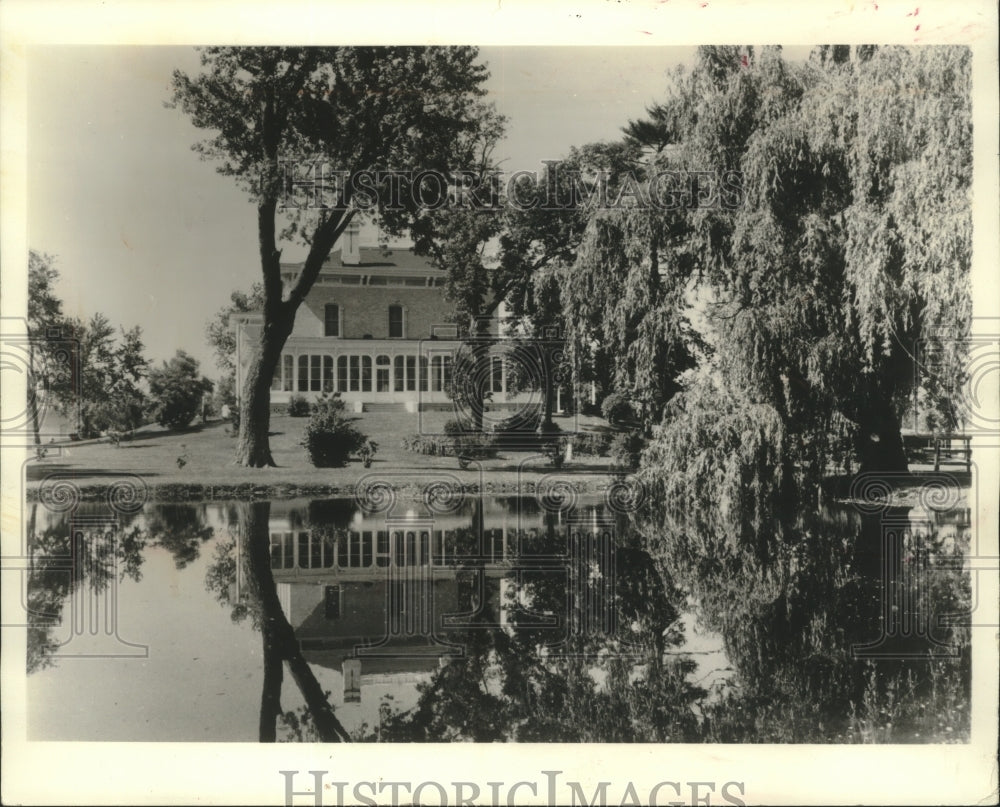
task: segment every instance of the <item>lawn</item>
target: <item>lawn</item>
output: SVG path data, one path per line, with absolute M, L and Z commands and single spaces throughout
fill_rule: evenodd
M 122 475 L 141 476 L 153 498 L 225 498 L 235 495 L 298 495 L 309 491 L 350 492 L 357 480 L 369 475 L 380 475 L 399 488 L 422 487 L 438 471 L 467 485 L 491 485 L 510 492 L 555 470 L 544 456 L 530 451 L 501 450 L 499 456 L 460 471 L 456 458 L 416 454 L 402 449 L 402 439 L 418 433 L 440 434 L 451 412 L 396 413 L 372 412 L 353 416 L 356 426 L 379 445 L 372 467 L 367 469 L 354 459 L 344 468 L 318 469 L 311 465 L 301 442 L 307 419 L 274 414 L 271 420 L 270 446 L 277 467 L 254 469 L 233 465 L 235 439 L 227 422 L 218 421 L 197 425 L 185 430 L 169 430 L 156 426 L 145 426 L 117 447 L 106 440 L 50 444 L 46 458 L 29 462 L 26 473 L 28 489 L 33 492 L 46 477 L 71 478 L 87 497 L 95 496 Z M 559 472 L 577 475 L 587 488 L 602 489 L 608 482 L 608 459 L 578 456 Z M 592 417 L 556 417 L 556 421 L 564 431 L 608 429 L 605 420 Z

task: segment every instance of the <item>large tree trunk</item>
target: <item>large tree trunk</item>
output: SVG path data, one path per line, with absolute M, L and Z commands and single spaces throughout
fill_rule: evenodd
M 294 311 L 290 315 L 282 313 L 278 322 L 266 324 L 262 332 L 258 354 L 252 359 L 239 401 L 240 415 L 239 435 L 236 450 L 235 463 L 247 467 L 275 466 L 269 446 L 270 402 L 271 384 L 281 353 L 294 321 Z
M 263 200 L 258 207 L 258 234 L 264 289 L 264 322 L 258 354 L 252 361 L 240 397 L 240 427 L 235 460 L 236 464 L 251 467 L 275 466 L 269 447 L 270 387 L 283 347 L 293 327 L 296 311 L 312 287 L 336 240 L 354 215 L 343 210 L 331 214 L 314 232 L 309 253 L 299 277 L 285 299 L 281 271 L 280 256 L 275 237 L 275 217 L 278 202 L 276 197 Z M 277 161 L 276 143 L 268 156 Z
M 262 688 L 259 722 L 259 741 L 263 743 L 276 743 L 276 729 L 277 719 L 282 713 L 280 699 L 283 677 L 282 659 L 276 643 L 267 623 L 262 628 L 262 637 L 264 661 L 264 676 Z
M 859 430 L 856 446 L 861 473 L 892 473 L 905 472 L 909 469 L 902 441 L 900 420 L 890 404 L 883 395 L 874 395 L 870 400 L 869 405 L 859 413 Z
M 472 384 L 466 387 L 471 392 L 467 403 L 471 411 L 473 427 L 476 432 L 482 432 L 483 428 L 485 404 L 487 392 L 487 384 L 491 383 L 492 373 L 490 350 L 491 341 L 489 330 L 489 319 L 482 317 L 477 320 L 474 333 L 472 372 L 473 376 Z

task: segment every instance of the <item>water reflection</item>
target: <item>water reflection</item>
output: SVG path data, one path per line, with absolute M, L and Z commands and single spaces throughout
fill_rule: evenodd
M 737 672 L 723 696 L 706 707 L 705 740 L 720 742 L 885 742 L 966 741 L 969 733 L 970 635 L 968 624 L 971 602 L 968 573 L 962 570 L 969 537 L 968 510 L 927 511 L 917 508 L 888 507 L 867 513 L 843 507 L 804 515 L 783 540 L 770 543 L 767 557 L 737 548 L 710 558 L 697 549 L 701 537 L 644 525 L 648 534 L 655 535 L 656 551 L 698 600 L 701 619 L 724 637 L 726 652 Z
M 863 517 L 847 507 L 805 517 L 766 553 L 704 552 L 699 536 L 687 536 L 645 517 L 630 519 L 600 503 L 472 496 L 363 510 L 350 500 L 236 503 L 224 505 L 154 505 L 115 523 L 82 505 L 71 513 L 55 514 L 32 507 L 29 520 L 28 671 L 34 674 L 73 654 L 93 615 L 93 595 L 121 590 L 122 597 L 104 610 L 127 609 L 142 590 L 142 608 L 161 606 L 169 620 L 173 604 L 160 582 L 142 581 L 144 564 L 153 552 L 168 552 L 176 575 L 204 574 L 204 588 L 228 613 L 234 626 L 259 635 L 257 738 L 333 741 L 606 741 L 819 742 L 964 740 L 968 735 L 969 637 L 960 620 L 939 618 L 969 612 L 968 578 L 960 565 L 969 530 L 951 511 L 925 519 L 919 512 L 897 509 Z M 708 688 L 684 627 L 695 622 L 718 638 L 734 671 Z M 103 634 L 118 657 L 146 655 L 106 620 L 88 634 Z M 178 653 L 204 653 L 196 624 L 181 626 Z M 352 708 L 367 708 L 365 719 L 352 720 Z

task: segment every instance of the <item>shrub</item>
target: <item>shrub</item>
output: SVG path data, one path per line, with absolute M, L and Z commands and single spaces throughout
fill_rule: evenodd
M 172 428 L 185 428 L 200 410 L 203 395 L 212 391 L 214 385 L 207 379 L 200 376 L 198 361 L 179 349 L 175 356 L 168 362 L 164 362 L 162 367 L 150 370 L 148 378 L 154 417 L 160 425 Z
M 305 417 L 310 415 L 311 409 L 310 404 L 304 396 L 296 395 L 290 398 L 287 407 L 287 412 L 290 417 Z
M 570 440 L 566 437 L 557 437 L 547 441 L 544 446 L 544 452 L 552 466 L 558 469 L 562 467 L 565 461 L 565 456 L 566 448 Z
M 471 460 L 491 458 L 496 456 L 497 447 L 496 442 L 491 435 L 476 431 L 472 423 L 466 419 L 451 419 L 445 423 L 444 430 L 446 438 L 436 440 L 437 452 L 443 455 L 452 453 L 459 458 L 459 465 L 463 468 L 467 468 Z M 423 448 L 426 438 L 421 438 L 421 448 Z M 423 450 L 421 453 L 432 453 Z
M 496 447 L 493 440 L 487 435 L 474 433 L 457 436 L 453 441 L 455 454 L 473 459 L 490 458 L 496 456 Z
M 365 468 L 369 468 L 371 466 L 374 456 L 377 451 L 377 443 L 371 439 L 367 439 L 360 447 L 358 450 L 358 454 Z
M 231 406 L 229 415 L 233 437 L 237 435 L 239 431 L 241 419 L 239 405 L 235 403 Z
M 612 440 L 612 435 L 605 432 L 583 432 L 574 435 L 572 442 L 574 454 L 578 454 L 584 456 L 609 456 Z
M 315 412 L 311 417 L 306 427 L 305 434 L 302 444 L 307 450 L 310 460 L 315 467 L 339 467 L 346 464 L 351 454 L 358 452 L 366 443 L 366 436 L 353 426 L 351 422 L 345 418 L 341 410 L 332 406 Z
M 311 406 L 311 412 L 314 414 L 332 411 L 343 412 L 345 409 L 345 404 L 339 393 L 334 393 L 332 396 L 324 391 Z
M 456 436 L 453 440 L 453 450 L 461 468 L 467 468 L 472 460 L 495 458 L 497 451 L 496 443 L 486 434 L 473 433 Z
M 615 392 L 608 395 L 602 403 L 601 408 L 602 415 L 610 423 L 619 425 L 633 421 L 635 416 L 634 410 L 626 397 L 620 393 Z
M 425 455 L 450 456 L 453 452 L 454 444 L 454 438 L 448 437 L 415 434 L 407 438 L 403 438 L 401 444 L 404 450 Z
M 638 466 L 640 454 L 644 446 L 644 439 L 639 431 L 630 431 L 615 435 L 610 447 L 610 457 L 616 466 L 624 468 L 634 468 Z
M 446 435 L 453 437 L 475 431 L 472 423 L 467 420 L 454 418 L 446 421 L 443 428 Z

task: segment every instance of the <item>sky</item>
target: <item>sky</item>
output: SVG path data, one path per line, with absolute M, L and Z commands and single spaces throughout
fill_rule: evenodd
M 68 315 L 87 317 L 100 310 L 116 325 L 142 328 L 148 356 L 158 363 L 182 349 L 198 358 L 206 375 L 217 376 L 214 358 L 204 339 L 205 324 L 237 288 L 247 289 L 259 276 L 254 208 L 236 185 L 190 149 L 202 135 L 179 109 L 166 108 L 173 70 L 198 71 L 199 55 L 190 47 L 34 46 L 28 52 L 28 232 L 30 248 L 53 255 L 62 277 L 58 289 Z M 506 171 L 539 169 L 542 160 L 562 157 L 572 146 L 620 137 L 621 127 L 665 95 L 668 70 L 694 59 L 694 47 L 534 47 L 482 47 L 480 56 L 490 65 L 489 96 L 509 119 L 508 134 L 497 155 Z M 282 259 L 295 262 L 305 257 L 302 246 L 286 244 Z
M 54 256 L 62 277 L 58 288 L 66 314 L 88 317 L 99 310 L 121 327 L 142 326 L 148 356 L 159 362 L 182 348 L 200 360 L 207 375 L 218 374 L 204 338 L 205 323 L 227 300 L 232 289 L 247 288 L 259 276 L 254 208 L 239 189 L 190 149 L 201 134 L 180 110 L 166 107 L 172 70 L 197 71 L 199 55 L 190 47 L 33 46 L 28 55 L 28 235 L 31 248 Z M 663 96 L 670 67 L 693 58 L 694 48 L 490 47 L 480 50 L 491 71 L 489 96 L 509 119 L 508 137 L 496 154 L 507 171 L 539 168 L 541 160 L 559 158 L 573 145 L 618 138 L 621 127 Z M 302 260 L 304 249 L 291 243 L 284 248 L 283 260 Z

